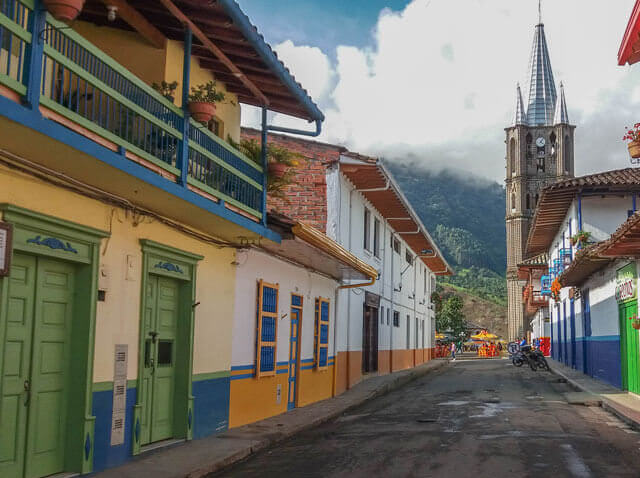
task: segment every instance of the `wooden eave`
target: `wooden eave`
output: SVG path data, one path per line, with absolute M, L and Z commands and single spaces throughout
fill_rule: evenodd
M 193 55 L 200 63 L 201 67 L 210 70 L 215 78 L 224 84 L 228 91 L 237 95 L 239 102 L 256 106 L 268 106 L 270 110 L 312 121 L 322 120 L 323 116 L 308 94 L 281 63 L 279 72 L 273 70 L 240 27 L 236 24 L 220 2 L 213 2 L 206 0 L 173 0 L 169 2 L 142 0 L 117 0 L 120 13 L 112 23 L 107 20 L 106 0 L 87 0 L 79 19 L 95 24 L 130 31 L 137 31 L 154 46 L 160 48 L 161 34 L 168 39 L 183 42 L 185 28 L 181 20 L 162 3 L 174 5 L 184 17 L 205 35 L 204 39 L 211 43 L 209 47 L 194 34 L 193 43 Z M 257 28 L 253 27 L 254 32 L 268 49 L 268 54 L 277 60 L 277 56 L 257 32 Z M 293 81 L 288 86 L 281 75 L 287 75 Z M 220 51 L 217 56 L 213 50 Z
M 630 65 L 640 61 L 640 0 L 636 0 L 618 52 L 618 65 L 622 66 L 628 63 Z
M 640 257 L 640 212 L 633 215 L 615 231 L 610 238 L 602 243 L 599 249 L 599 256 L 614 258 L 619 257 Z
M 599 255 L 599 248 L 600 244 L 594 244 L 578 252 L 575 258 L 559 277 L 559 281 L 563 287 L 574 286 L 579 286 L 594 273 L 600 270 L 612 262 L 612 258 L 604 258 Z
M 580 177 L 568 179 L 548 186 L 543 189 L 532 223 L 527 242 L 526 253 L 532 255 L 548 250 L 567 213 L 572 201 L 580 194 L 584 196 L 593 196 L 601 194 L 626 194 L 640 192 L 640 171 L 632 168 L 608 171 Z
M 453 271 L 429 236 L 424 227 L 416 218 L 415 213 L 397 188 L 388 177 L 377 159 L 365 157 L 361 155 L 348 154 L 344 155 L 355 160 L 347 163 L 341 163 L 340 170 L 353 184 L 360 193 L 374 206 L 409 247 L 429 268 L 435 275 L 452 275 Z M 432 250 L 432 254 L 420 254 L 424 250 Z

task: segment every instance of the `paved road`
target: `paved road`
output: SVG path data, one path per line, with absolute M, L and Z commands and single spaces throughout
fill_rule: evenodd
M 509 477 L 640 477 L 640 434 L 600 408 L 568 404 L 563 394 L 572 390 L 552 374 L 515 368 L 507 360 L 468 360 L 462 359 L 436 373 L 424 377 L 392 393 L 371 402 L 331 422 L 292 438 L 273 449 L 264 451 L 214 477 L 242 477 L 246 476 L 275 477 L 440 477 L 444 478 Z

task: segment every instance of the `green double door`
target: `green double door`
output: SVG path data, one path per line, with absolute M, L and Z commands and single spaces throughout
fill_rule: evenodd
M 640 378 L 639 357 L 640 353 L 639 344 L 639 331 L 634 329 L 631 325 L 633 321 L 628 319 L 637 313 L 637 300 L 619 305 L 620 331 L 621 357 L 621 365 L 623 389 L 636 393 L 640 393 Z
M 0 475 L 4 478 L 42 477 L 64 471 L 67 427 L 70 420 L 68 403 L 73 402 L 70 392 L 71 331 L 73 316 L 75 278 L 74 266 L 68 263 L 24 254 L 15 253 L 9 279 L 8 296 L 8 311 L 5 338 L 2 347 L 3 358 L 0 412 Z
M 179 306 L 179 282 L 169 278 L 149 274 L 147 282 L 145 307 L 142 333 L 144 338 L 143 361 L 142 399 L 141 444 L 147 444 L 174 437 L 174 422 L 176 367 Z

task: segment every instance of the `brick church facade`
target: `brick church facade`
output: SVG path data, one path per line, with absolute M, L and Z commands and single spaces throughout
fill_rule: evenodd
M 556 90 L 543 24 L 540 22 L 535 28 L 533 47 L 529 68 L 529 89 L 526 107 L 518 84 L 514 119 L 511 126 L 506 129 L 506 214 L 507 260 L 508 326 L 509 339 L 514 340 L 525 335 L 528 328 L 524 312 L 523 295 L 524 282 L 517 277 L 518 265 L 526 258 L 524 253 L 531 224 L 541 189 L 547 185 L 574 176 L 574 126 L 570 126 L 562 82 L 559 97 Z

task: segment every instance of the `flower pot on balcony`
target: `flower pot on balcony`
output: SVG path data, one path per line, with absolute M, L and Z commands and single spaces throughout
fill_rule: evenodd
M 288 167 L 286 164 L 278 162 L 272 161 L 268 163 L 268 171 L 274 178 L 278 179 L 282 179 L 285 175 L 287 171 Z
M 44 4 L 47 10 L 56 20 L 67 23 L 71 22 L 77 18 L 84 5 L 85 0 L 44 0 Z
M 216 107 L 214 103 L 204 102 L 199 102 L 191 101 L 188 106 L 191 116 L 197 121 L 205 124 L 209 122 L 214 116 L 216 111 Z
M 632 321 L 631 325 L 634 329 L 639 330 L 640 330 L 640 320 L 638 319 L 636 319 Z
M 640 140 L 635 140 L 637 141 L 631 141 L 628 145 L 628 149 L 631 157 L 634 158 L 640 158 Z

